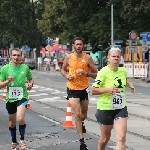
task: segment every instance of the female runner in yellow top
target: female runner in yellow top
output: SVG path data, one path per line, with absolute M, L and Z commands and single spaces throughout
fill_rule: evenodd
M 118 67 L 120 61 L 121 53 L 120 49 L 116 48 L 111 48 L 108 53 L 108 65 L 104 67 L 99 71 L 95 80 L 95 82 L 92 87 L 92 95 L 100 95 L 100 96 L 97 103 L 97 111 L 95 115 L 100 126 L 101 134 L 100 138 L 98 142 L 98 150 L 105 150 L 106 145 L 110 139 L 111 135 L 111 131 L 114 125 L 114 128 L 116 132 L 117 141 L 117 145 L 116 150 L 126 150 L 125 142 L 126 142 L 127 123 L 128 113 L 126 103 L 125 94 L 125 90 L 126 86 L 131 87 L 132 93 L 136 92 L 134 87 L 131 83 L 127 81 L 127 72 L 125 68 L 123 67 Z

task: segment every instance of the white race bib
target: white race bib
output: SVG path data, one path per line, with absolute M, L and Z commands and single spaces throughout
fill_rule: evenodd
M 9 99 L 22 98 L 23 98 L 23 88 L 21 87 L 9 87 Z
M 110 107 L 115 109 L 119 109 L 124 108 L 125 94 L 119 93 L 118 93 L 114 95 L 111 95 L 110 100 Z
M 89 86 L 86 90 L 88 95 L 88 101 L 90 98 L 91 93 L 90 90 Z

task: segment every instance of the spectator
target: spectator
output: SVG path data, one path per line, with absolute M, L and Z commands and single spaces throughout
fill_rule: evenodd
M 119 67 L 123 67 L 124 65 L 124 59 L 122 55 L 121 54 L 121 59 L 119 65 Z
M 100 60 L 97 55 L 94 61 L 96 67 L 99 71 Z
M 5 65 L 8 64 L 8 62 L 5 58 L 2 64 L 3 67 Z
M 56 65 L 58 65 L 58 60 L 57 62 L 56 56 L 53 60 L 53 63 L 54 71 L 56 71 Z
M 47 56 L 44 60 L 44 61 L 46 64 L 46 72 L 50 71 L 50 65 L 51 59 Z

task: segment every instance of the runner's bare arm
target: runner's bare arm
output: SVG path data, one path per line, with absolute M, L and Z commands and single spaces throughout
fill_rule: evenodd
M 106 93 L 114 94 L 120 92 L 117 90 L 119 89 L 115 87 L 109 88 L 101 88 L 95 87 L 93 86 L 91 90 L 92 95 L 98 95 Z
M 63 62 L 62 69 L 61 68 L 61 73 L 65 78 L 67 74 L 67 72 L 68 64 L 70 56 L 70 54 L 68 54 L 65 58 Z
M 0 89 L 6 87 L 7 85 L 10 81 L 8 80 L 4 81 L 0 80 Z
M 28 79 L 28 83 L 31 83 L 33 86 L 34 82 L 34 79 L 33 78 L 29 80 Z
M 89 66 L 91 70 L 91 72 L 88 72 L 87 75 L 89 77 L 93 77 L 91 78 L 95 79 L 97 75 L 97 71 L 98 72 L 93 60 L 91 56 L 89 55 L 87 55 L 87 63 Z
M 135 94 L 135 89 L 132 83 L 127 80 L 129 79 L 126 79 L 126 86 L 130 88 L 131 88 L 133 94 L 134 92 Z

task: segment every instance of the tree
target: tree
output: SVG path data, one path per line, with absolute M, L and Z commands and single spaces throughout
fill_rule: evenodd
M 42 35 L 37 28 L 37 24 L 38 16 L 40 19 L 43 9 L 42 4 L 43 0 L 41 0 L 35 3 L 30 3 L 30 1 L 28 0 L 21 1 L 17 0 L 9 0 L 7 1 L 3 1 L 0 6 L 2 12 L 0 16 L 0 21 L 2 25 L 1 32 L 0 36 L 1 36 L 2 41 L 1 43 L 1 47 L 4 46 L 8 46 L 9 48 L 9 44 L 13 42 L 16 45 L 14 46 L 20 47 L 25 44 L 30 46 L 32 49 L 32 47 L 36 47 L 37 49 L 37 56 L 41 55 L 40 54 L 39 51 L 42 44 Z M 12 9 L 7 9 L 10 8 Z M 4 24 L 5 22 L 5 26 Z

